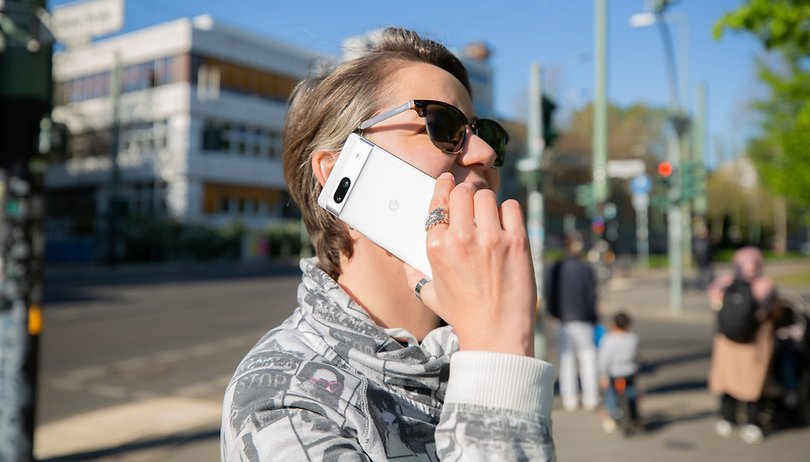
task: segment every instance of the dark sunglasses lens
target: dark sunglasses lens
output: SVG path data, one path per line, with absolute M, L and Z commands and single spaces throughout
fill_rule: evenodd
M 485 141 L 496 153 L 496 158 L 494 162 L 494 166 L 499 167 L 503 165 L 505 157 L 506 146 L 509 140 L 508 135 L 504 128 L 495 121 L 487 119 L 479 119 L 475 124 L 477 131 L 477 135 Z
M 425 120 L 428 134 L 434 145 L 446 152 L 457 152 L 461 147 L 466 131 L 465 121 L 461 114 L 449 108 L 435 104 L 431 104 L 426 107 Z

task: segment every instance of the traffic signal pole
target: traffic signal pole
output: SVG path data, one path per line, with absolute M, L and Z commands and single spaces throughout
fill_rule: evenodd
M 0 124 L 0 461 L 33 461 L 39 334 L 42 326 L 41 301 L 43 239 L 41 233 L 41 222 L 44 208 L 40 181 L 41 165 L 36 163 L 41 121 L 49 112 L 51 104 L 51 36 L 40 18 L 47 17 L 46 0 L 0 0 Z
M 676 65 L 672 41 L 665 19 L 664 13 L 671 0 L 657 0 L 655 8 L 656 21 L 661 35 L 666 60 L 670 97 L 670 121 L 672 128 L 671 134 L 668 144 L 668 158 L 675 172 L 669 184 L 667 213 L 668 239 L 669 276 L 669 293 L 670 309 L 679 316 L 683 311 L 683 264 L 682 255 L 684 227 L 683 220 L 689 218 L 682 215 L 681 198 L 681 158 L 686 136 L 689 130 L 689 118 L 684 115 L 678 91 Z

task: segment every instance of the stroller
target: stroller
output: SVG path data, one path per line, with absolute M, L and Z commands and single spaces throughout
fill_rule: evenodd
M 774 322 L 774 351 L 769 374 L 763 394 L 763 422 L 772 430 L 803 426 L 810 423 L 810 311 L 807 304 L 801 296 L 790 291 L 779 289 Z

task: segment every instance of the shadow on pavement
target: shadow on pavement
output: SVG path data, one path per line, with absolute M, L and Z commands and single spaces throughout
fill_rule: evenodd
M 217 263 L 171 263 L 154 265 L 148 264 L 115 267 L 111 268 L 99 266 L 59 267 L 46 268 L 44 276 L 44 304 L 51 306 L 61 303 L 94 301 L 101 298 L 93 289 L 139 285 L 196 282 L 250 278 L 300 275 L 300 270 L 297 263 L 269 261 L 250 263 L 227 262 Z
M 656 395 L 688 391 L 706 391 L 708 394 L 708 384 L 706 379 L 700 379 L 694 380 L 688 380 L 663 384 L 644 388 L 644 395 Z
M 218 439 L 220 435 L 220 429 L 218 427 L 213 429 L 202 430 L 195 433 L 180 435 L 175 435 L 160 437 L 150 440 L 128 443 L 120 446 L 49 458 L 43 459 L 39 459 L 39 462 L 69 462 L 93 460 L 105 457 L 118 457 L 132 452 L 163 447 L 179 446 L 199 442 L 205 440 Z
M 676 417 L 673 417 L 663 412 L 654 412 L 646 416 L 642 415 L 643 423 L 644 433 L 651 434 L 659 431 L 671 425 L 684 423 L 693 421 L 697 421 L 713 417 L 717 414 L 714 410 L 703 410 L 692 414 L 680 415 Z
M 707 348 L 681 354 L 656 359 L 650 361 L 646 361 L 642 364 L 639 372 L 642 374 L 648 374 L 656 371 L 659 367 L 663 367 L 699 360 L 708 359 L 711 355 L 711 349 Z

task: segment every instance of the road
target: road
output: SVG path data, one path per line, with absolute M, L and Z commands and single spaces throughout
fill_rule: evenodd
M 287 317 L 295 306 L 296 288 L 300 280 L 293 267 L 249 267 L 156 268 L 134 272 L 126 269 L 78 274 L 62 271 L 46 280 L 45 325 L 41 340 L 38 422 L 37 447 L 44 443 L 51 448 L 37 453 L 41 457 L 99 449 L 98 441 L 113 446 L 124 443 L 125 436 L 141 440 L 150 433 L 150 428 L 164 423 L 145 421 L 139 433 L 130 427 L 122 436 L 110 435 L 103 437 L 81 433 L 75 439 L 63 438 L 64 424 L 77 416 L 95 416 L 105 422 L 102 412 L 136 403 L 152 403 L 155 408 L 176 408 L 181 412 L 192 404 L 198 417 L 176 423 L 180 430 L 190 430 L 204 421 L 212 434 L 218 427 L 209 415 L 219 413 L 218 406 L 226 384 L 239 360 L 264 333 Z
M 42 335 L 36 449 L 40 460 L 218 461 L 219 405 L 225 385 L 240 358 L 265 332 L 291 314 L 299 278 L 294 267 L 224 265 L 199 267 L 160 267 L 106 271 L 59 270 L 46 278 L 45 329 Z M 556 404 L 553 429 L 560 461 L 611 460 L 634 461 L 649 460 L 653 452 L 658 462 L 683 459 L 752 461 L 770 457 L 780 460 L 805 460 L 810 428 L 772 434 L 760 447 L 747 447 L 737 440 L 720 440 L 712 432 L 717 400 L 705 390 L 713 324 L 702 293 L 686 292 L 684 314 L 675 316 L 666 309 L 665 274 L 615 280 L 603 294 L 606 314 L 624 308 L 636 318 L 636 328 L 642 338 L 646 366 L 640 383 L 644 393 L 641 408 L 648 432 L 630 440 L 602 433 L 597 416 L 584 411 L 564 412 Z M 546 325 L 549 361 L 556 362 L 554 326 Z

